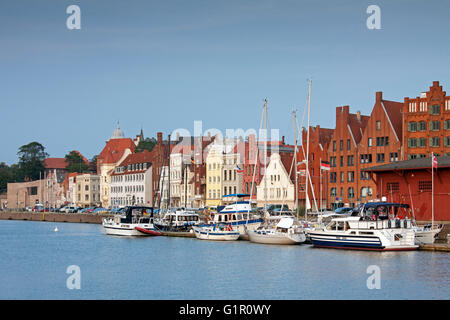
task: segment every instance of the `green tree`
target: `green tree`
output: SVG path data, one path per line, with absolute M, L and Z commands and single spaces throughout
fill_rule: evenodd
M 145 150 L 152 151 L 152 150 L 157 143 L 157 140 L 154 138 L 145 138 L 140 141 L 136 147 L 135 152 L 136 153 L 141 152 Z
M 20 147 L 18 152 L 19 160 L 18 165 L 20 172 L 20 180 L 35 180 L 39 179 L 40 173 L 44 171 L 44 167 L 43 162 L 48 155 L 45 151 L 45 147 L 41 144 L 37 142 L 31 142 L 30 144 L 24 145 Z
M 1 194 L 6 192 L 7 184 L 8 182 L 12 182 L 12 173 L 11 169 L 6 163 L 2 162 L 0 164 L 0 194 Z
M 83 157 L 77 152 L 76 151 L 72 151 L 66 155 L 65 159 L 67 163 L 66 170 L 67 168 L 68 172 L 73 172 L 84 173 L 89 171 L 89 165 L 85 162 Z
M 97 173 L 97 161 L 98 155 L 95 155 L 91 160 L 89 164 L 89 171 L 95 174 Z

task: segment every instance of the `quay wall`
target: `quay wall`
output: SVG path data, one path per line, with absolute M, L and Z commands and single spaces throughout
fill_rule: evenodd
M 0 220 L 18 220 L 33 221 L 56 222 L 83 223 L 101 224 L 103 218 L 113 216 L 106 214 L 80 213 L 58 213 L 48 212 L 44 213 L 26 212 L 4 211 L 0 211 Z

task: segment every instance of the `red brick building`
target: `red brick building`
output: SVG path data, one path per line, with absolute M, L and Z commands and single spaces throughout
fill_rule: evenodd
M 403 103 L 382 99 L 382 92 L 376 92 L 375 104 L 366 126 L 361 140 L 358 146 L 358 156 L 354 160 L 359 162 L 358 170 L 355 173 L 355 179 L 358 179 L 357 190 L 357 202 L 366 202 L 376 198 L 376 185 L 364 169 L 376 165 L 398 161 L 400 160 L 402 148 L 402 113 Z
M 414 211 L 414 214 L 417 221 L 431 221 L 431 215 L 432 191 L 431 157 L 426 157 L 390 163 L 365 169 L 373 178 L 376 185 L 376 195 L 378 199 L 386 197 L 386 201 L 409 204 Z M 450 202 L 450 161 L 450 156 L 437 157 L 438 164 L 438 168 L 434 170 L 434 220 L 440 223 L 446 223 L 450 222 L 450 211 L 447 209 Z
M 320 167 L 321 162 L 328 162 L 328 149 L 332 139 L 334 131 L 334 129 L 321 128 L 318 124 L 316 127 L 309 127 L 309 167 L 308 169 L 312 184 L 312 189 L 311 186 L 311 182 L 308 186 L 308 193 L 311 206 L 314 208 L 314 199 L 315 197 L 318 208 L 327 208 L 328 206 L 327 200 L 328 188 L 328 171 L 323 171 L 321 174 Z M 306 206 L 306 167 L 303 161 L 306 160 L 307 144 L 307 137 L 308 133 L 305 127 L 302 131 L 302 144 L 299 148 L 297 155 L 298 169 L 298 192 L 299 206 Z M 314 197 L 313 196 L 313 189 L 314 191 Z
M 357 196 L 359 188 L 359 175 L 358 147 L 370 117 L 361 115 L 359 111 L 355 114 L 349 113 L 349 106 L 336 107 L 336 125 L 331 142 L 328 148 L 328 153 L 331 170 L 329 171 L 328 186 L 328 203 L 330 208 L 337 208 L 345 205 L 354 206 L 357 201 Z
M 450 96 L 446 96 L 446 92 L 443 90 L 438 81 L 434 81 L 428 92 L 422 93 L 419 97 L 413 98 L 405 97 L 403 107 L 403 133 L 404 159 L 411 159 L 424 157 L 428 157 L 432 153 L 440 155 L 445 155 L 450 154 Z

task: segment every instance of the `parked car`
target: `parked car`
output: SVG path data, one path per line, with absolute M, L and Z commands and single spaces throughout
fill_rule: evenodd
M 37 212 L 44 212 L 44 206 L 41 204 L 36 204 L 32 209 L 32 211 Z
M 25 211 L 29 212 L 33 211 L 33 207 L 29 206 L 27 206 L 26 208 L 25 206 Z
M 340 207 L 335 210 L 335 213 L 340 214 L 351 214 L 353 211 L 353 207 Z
M 61 206 L 61 207 L 57 209 L 57 212 L 66 212 L 67 205 L 65 205 Z
M 101 208 L 95 208 L 93 211 L 93 213 L 101 214 L 106 213 L 108 213 L 108 210 L 104 208 L 100 207 Z
M 64 212 L 67 213 L 74 213 L 78 211 L 78 207 L 73 206 L 69 206 L 65 208 Z

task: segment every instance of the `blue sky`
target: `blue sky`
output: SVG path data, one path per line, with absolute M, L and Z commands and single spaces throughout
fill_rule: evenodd
M 312 78 L 311 124 L 335 128 L 335 106 L 349 105 L 352 112 L 370 113 L 374 103 L 376 91 L 383 91 L 384 99 L 402 101 L 406 97 L 416 97 L 437 79 L 449 93 L 450 81 L 449 2 L 416 0 L 366 1 L 321 0 L 315 1 L 233 1 L 135 1 L 75 1 L 16 1 L 0 1 L 0 136 L 1 161 L 11 164 L 17 161 L 17 150 L 21 145 L 34 141 L 41 142 L 52 157 L 62 157 L 74 148 L 90 159 L 101 151 L 118 121 L 126 136 L 134 137 L 143 126 L 145 136 L 156 136 L 157 130 L 167 134 L 180 127 L 193 132 L 195 120 L 203 120 L 203 129 L 259 128 L 261 110 L 264 98 L 268 98 L 270 127 L 279 129 L 289 143 L 293 142 L 292 110 L 296 108 L 301 121 L 307 98 L 307 79 Z M 69 30 L 66 26 L 66 8 L 74 3 L 81 8 L 81 30 Z M 366 26 L 367 6 L 377 4 L 381 10 L 381 30 L 369 30 Z

